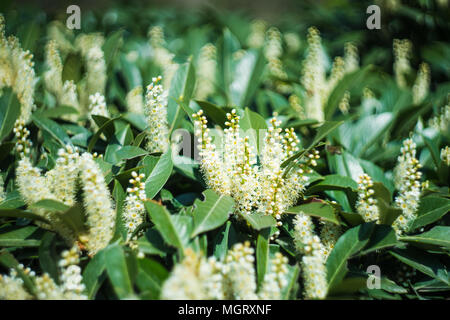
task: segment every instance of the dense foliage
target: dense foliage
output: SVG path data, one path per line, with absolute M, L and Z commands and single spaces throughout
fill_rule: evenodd
M 0 299 L 429 299 L 443 299 L 450 289 L 449 165 L 450 59 L 448 1 L 378 1 L 383 13 L 382 30 L 368 30 L 365 25 L 367 3 L 307 2 L 274 23 L 208 7 L 187 13 L 179 9 L 159 9 L 121 4 L 99 11 L 82 11 L 81 30 L 66 29 L 65 14 L 53 16 L 35 10 L 3 8 L 0 24 Z

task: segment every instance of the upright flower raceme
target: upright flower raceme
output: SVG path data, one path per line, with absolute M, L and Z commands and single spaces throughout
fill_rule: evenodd
M 326 296 L 327 290 L 326 268 L 325 265 L 327 254 L 324 254 L 325 249 L 320 239 L 314 232 L 314 225 L 311 217 L 301 212 L 294 218 L 294 243 L 298 252 L 302 253 L 302 267 L 304 282 L 304 289 L 306 298 L 318 299 L 322 299 Z
M 404 140 L 401 150 L 401 154 L 398 158 L 398 164 L 394 170 L 395 180 L 395 185 L 399 193 L 395 200 L 396 205 L 402 210 L 402 214 L 394 221 L 393 226 L 398 235 L 408 231 L 410 225 L 416 217 L 416 213 L 420 202 L 421 186 L 420 180 L 422 173 L 418 170 L 422 167 L 416 157 L 416 145 L 411 138 Z
M 411 51 L 412 47 L 412 43 L 406 39 L 401 40 L 397 39 L 394 39 L 393 46 L 395 60 L 394 63 L 394 71 L 396 79 L 398 86 L 403 88 L 407 86 L 406 79 L 406 75 L 411 71 L 410 60 Z
M 319 157 L 318 152 L 314 151 L 307 155 L 307 161 L 288 172 L 284 171 L 281 166 L 283 162 L 297 151 L 299 141 L 292 128 L 283 131 L 280 127 L 280 123 L 275 117 L 270 121 L 271 125 L 266 133 L 260 157 L 260 165 L 257 164 L 257 156 L 247 137 L 241 137 L 239 122 L 240 118 L 235 110 L 227 114 L 226 130 L 224 128 L 223 148 L 219 150 L 212 141 L 210 130 L 207 126 L 208 121 L 201 110 L 193 115 L 195 119 L 195 134 L 198 140 L 201 159 L 201 169 L 204 175 L 206 182 L 210 188 L 221 194 L 231 195 L 236 200 L 236 213 L 243 215 L 255 212 L 262 212 L 276 218 L 280 227 L 281 223 L 281 216 L 289 206 L 293 205 L 303 192 L 308 182 L 306 174 L 311 171 L 310 167 L 315 166 Z
M 380 215 L 378 206 L 377 205 L 377 201 L 374 197 L 375 192 L 373 188 L 373 182 L 369 175 L 364 174 L 359 177 L 358 184 L 358 198 L 356 206 L 357 211 L 362 217 L 366 222 L 374 221 L 379 222 Z
M 412 90 L 413 96 L 413 103 L 416 104 L 420 104 L 426 97 L 429 91 L 430 83 L 430 68 L 428 64 L 424 63 L 423 63 L 419 66 L 419 70 Z
M 21 47 L 19 40 L 13 36 L 5 37 L 5 21 L 3 15 L 0 14 L 0 90 L 6 87 L 10 87 L 16 96 L 21 106 L 20 114 L 18 121 L 26 124 L 30 121 L 31 114 L 35 107 L 33 95 L 35 86 L 37 79 L 33 68 L 34 64 L 32 60 L 33 56 L 28 50 L 24 51 Z
M 128 240 L 131 240 L 131 236 L 134 232 L 138 226 L 144 222 L 145 212 L 144 201 L 146 201 L 145 186 L 144 174 L 138 174 L 133 171 L 132 173 L 132 177 L 129 182 L 132 184 L 132 187 L 126 189 L 128 194 L 125 200 L 125 204 L 124 208 L 123 217 L 126 227 L 128 231 Z
M 94 254 L 108 245 L 113 236 L 116 215 L 110 193 L 106 184 L 100 168 L 90 153 L 85 153 L 81 155 L 79 163 L 80 169 L 80 177 L 83 189 L 84 203 L 87 216 L 87 225 L 89 228 L 88 234 L 85 238 L 86 246 L 90 254 Z
M 152 83 L 147 88 L 146 98 L 145 101 L 144 112 L 148 126 L 147 129 L 148 136 L 147 137 L 147 149 L 151 152 L 166 152 L 169 146 L 169 130 L 167 116 L 167 108 L 163 93 L 163 87 L 160 83 L 162 78 L 161 76 L 152 79 Z
M 346 43 L 345 48 L 345 53 L 344 58 L 340 57 L 336 57 L 332 66 L 331 72 L 329 77 L 326 76 L 325 54 L 322 47 L 322 42 L 319 31 L 316 28 L 312 27 L 308 29 L 308 52 L 303 64 L 301 82 L 306 90 L 306 95 L 304 105 L 306 116 L 320 121 L 324 120 L 323 108 L 327 101 L 330 94 L 345 74 L 352 72 L 359 68 L 359 60 L 357 48 L 352 43 Z

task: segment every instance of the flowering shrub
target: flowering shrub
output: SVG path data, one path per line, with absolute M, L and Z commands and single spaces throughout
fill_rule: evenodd
M 27 41 L 16 14 L 0 14 L 0 299 L 335 299 L 403 299 L 442 298 L 450 291 L 449 264 L 449 120 L 450 100 L 448 60 L 449 44 L 442 42 L 420 44 L 385 31 L 392 38 L 371 44 L 369 30 L 333 41 L 337 31 L 307 15 L 303 26 L 247 19 L 230 14 L 223 17 L 194 13 L 191 20 L 175 10 L 166 15 L 150 11 L 121 9 L 121 18 L 115 21 L 116 7 L 82 20 L 82 30 L 69 30 L 62 21 L 44 18 L 32 26 L 41 32 L 28 32 L 35 41 Z M 384 7 L 400 27 L 405 23 L 397 8 L 392 0 Z M 438 12 L 434 23 L 442 21 Z

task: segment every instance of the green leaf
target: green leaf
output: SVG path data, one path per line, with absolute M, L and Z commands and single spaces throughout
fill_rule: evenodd
M 107 38 L 102 48 L 104 52 L 104 56 L 106 65 L 109 67 L 111 63 L 117 55 L 123 43 L 123 35 L 124 31 L 123 29 L 119 29 L 119 30 L 112 32 Z
M 32 117 L 33 122 L 42 130 L 47 132 L 48 133 L 58 142 L 64 147 L 68 145 L 72 146 L 72 143 L 69 137 L 61 126 L 53 120 L 33 114 Z
M 364 255 L 371 252 L 389 247 L 394 246 L 398 244 L 397 238 L 394 230 L 390 226 L 386 225 L 375 225 L 374 230 L 368 243 L 361 252 L 360 255 Z
M 84 214 L 83 207 L 79 204 L 77 203 L 66 211 L 58 215 L 64 223 L 65 225 L 69 227 L 73 230 L 75 234 L 80 234 L 84 232 L 86 227 L 85 228 L 85 224 L 86 218 Z
M 264 229 L 258 234 L 256 248 L 256 258 L 257 280 L 257 285 L 260 289 L 264 279 L 265 275 L 267 271 L 269 263 L 269 246 L 270 228 Z
M 70 207 L 58 201 L 50 199 L 44 199 L 32 204 L 30 207 L 33 208 L 41 208 L 51 212 L 58 212 L 58 211 L 62 212 L 67 211 Z
M 439 280 L 449 285 L 449 276 L 446 268 L 435 255 L 430 254 L 410 247 L 406 249 L 395 249 L 388 252 L 402 262 L 427 275 L 431 277 Z
M 147 198 L 152 199 L 161 189 L 165 184 L 169 178 L 172 172 L 173 168 L 171 149 L 169 148 L 166 153 L 162 154 L 158 160 L 156 164 L 147 177 L 146 181 L 145 190 Z
M 334 296 L 354 293 L 359 291 L 367 287 L 367 277 L 359 276 L 353 276 L 344 279 L 337 285 L 328 292 L 329 297 L 330 296 Z
M 63 83 L 68 80 L 72 80 L 75 84 L 81 79 L 82 75 L 82 67 L 83 65 L 81 56 L 77 53 L 69 53 L 66 58 L 64 62 L 63 70 L 61 75 Z
M 233 63 L 232 58 L 233 52 L 239 48 L 239 41 L 232 33 L 228 28 L 225 28 L 222 35 L 218 41 L 217 46 L 217 56 L 218 66 L 217 64 L 219 79 L 219 87 L 223 89 L 223 93 L 225 97 L 228 105 L 231 101 L 229 91 L 230 85 L 232 80 L 233 68 Z
M 124 160 L 132 159 L 140 156 L 148 154 L 149 153 L 145 150 L 138 147 L 134 146 L 127 145 L 122 147 L 115 152 L 115 159 L 116 161 L 112 164 L 116 164 L 121 161 Z
M 339 238 L 329 256 L 326 263 L 328 286 L 331 289 L 337 286 L 345 276 L 348 270 L 347 265 L 347 260 L 350 258 L 365 246 L 369 242 L 371 234 L 374 228 L 374 223 L 365 223 L 363 224 L 348 230 Z
M 88 152 L 92 152 L 93 149 L 97 141 L 100 137 L 102 133 L 107 131 L 108 130 L 114 130 L 114 122 L 122 117 L 121 115 L 120 115 L 116 117 L 108 120 L 105 122 L 103 124 L 98 130 L 91 138 L 88 145 L 87 150 Z
M 194 224 L 194 228 L 191 235 L 192 238 L 203 232 L 215 229 L 225 223 L 229 215 L 233 211 L 234 201 L 230 196 L 223 195 L 219 195 L 212 190 L 208 189 L 203 192 L 204 198 L 203 202 L 196 198 L 194 205 L 194 209 L 192 213 Z
M 42 238 L 41 244 L 39 247 L 38 256 L 39 254 L 39 263 L 42 270 L 47 273 L 58 283 L 58 267 L 57 262 L 59 258 L 56 252 L 56 234 L 50 232 L 46 232 Z
M 450 211 L 450 200 L 445 198 L 433 196 L 429 196 L 421 199 L 420 202 L 417 214 L 417 218 L 413 222 L 410 231 L 413 231 L 421 227 L 432 223 L 438 220 L 445 215 Z
M 295 214 L 302 212 L 307 215 L 318 217 L 322 219 L 333 223 L 339 225 L 339 221 L 335 215 L 333 207 L 325 202 L 319 201 L 321 202 L 312 202 L 293 207 L 286 210 L 286 213 Z
M 9 88 L 2 88 L 2 94 L 0 97 L 0 116 L 3 116 L 1 120 L 0 135 L 0 141 L 2 141 L 5 137 L 9 135 L 13 128 L 16 121 L 19 117 L 21 112 L 21 105 L 15 93 Z
M 43 110 L 38 113 L 36 110 L 35 114 L 38 114 L 43 117 L 49 118 L 53 118 L 57 119 L 61 117 L 62 116 L 69 114 L 79 114 L 78 110 L 71 106 L 67 106 L 63 105 L 61 106 L 57 106 L 57 107 L 44 110 Z
M 21 227 L 17 228 L 6 226 L 0 229 L 0 246 L 5 247 L 37 247 L 41 244 L 41 240 L 37 239 L 27 239 L 39 229 L 34 226 Z
M 349 189 L 356 192 L 358 187 L 357 183 L 351 178 L 346 176 L 342 176 L 337 174 L 328 175 L 323 177 L 324 179 L 320 181 L 320 182 L 309 187 L 306 194 L 314 194 L 314 193 L 326 190 L 341 190 L 345 191 Z
M 188 105 L 193 93 L 196 79 L 195 71 L 193 62 L 191 58 L 189 58 L 189 62 L 179 66 L 171 82 L 171 85 L 169 90 L 168 107 L 167 105 L 168 115 L 167 113 L 169 125 L 170 123 L 169 137 L 173 130 L 178 127 L 179 123 L 183 117 L 182 108 L 177 101 L 181 100 L 184 104 Z
M 408 242 L 417 243 L 421 243 L 428 244 L 450 248 L 450 226 L 436 226 L 428 231 L 417 235 L 400 237 L 399 240 Z
M 247 107 L 244 112 L 244 114 L 240 120 L 239 123 L 241 129 L 244 130 L 244 136 L 248 136 L 251 144 L 257 148 L 258 152 L 260 152 L 263 145 L 263 140 L 267 131 L 267 125 L 263 117 L 257 113 L 252 111 Z
M 219 260 L 220 260 L 224 259 L 227 253 L 229 246 L 229 235 L 231 226 L 231 222 L 229 221 L 228 220 L 226 224 L 222 229 L 216 236 L 214 250 L 214 256 Z
M 45 218 L 39 215 L 32 213 L 33 212 L 17 209 L 0 209 L 0 217 L 22 218 L 23 218 L 40 221 L 49 224 L 51 223 Z
M 260 83 L 261 77 L 264 70 L 265 64 L 264 54 L 262 49 L 257 50 L 248 50 L 245 54 L 237 63 L 235 69 L 233 82 L 230 85 L 230 90 L 231 102 L 235 105 L 246 107 L 249 104 Z
M 82 280 L 86 288 L 86 292 L 89 299 L 94 299 L 97 292 L 105 278 L 104 273 L 106 266 L 105 255 L 105 251 L 109 249 L 108 247 L 107 249 L 101 250 L 91 259 L 85 268 L 82 275 Z
M 151 259 L 145 258 L 143 259 L 139 259 L 138 263 L 139 267 L 136 281 L 137 285 L 141 291 L 149 292 L 152 299 L 158 299 L 160 294 L 161 288 L 164 281 L 169 275 L 168 271 L 159 263 Z
M 270 215 L 265 215 L 264 213 L 260 213 L 256 212 L 256 213 L 247 214 L 243 214 L 241 215 L 249 224 L 253 229 L 258 230 L 274 226 L 276 226 L 276 220 Z
M 176 218 L 169 213 L 165 207 L 156 203 L 152 201 L 145 202 L 145 207 L 148 213 L 151 220 L 155 225 L 157 229 L 160 233 L 166 243 L 177 248 L 181 249 L 183 251 L 189 239 L 188 226 L 181 223 L 185 222 L 180 217 Z M 182 217 L 183 218 L 191 218 L 187 216 Z
M 133 291 L 130 276 L 127 265 L 125 253 L 122 248 L 122 247 L 117 244 L 114 244 L 107 247 L 104 252 L 105 256 L 106 270 L 114 290 L 118 297 L 121 299 L 131 298 L 133 295 Z

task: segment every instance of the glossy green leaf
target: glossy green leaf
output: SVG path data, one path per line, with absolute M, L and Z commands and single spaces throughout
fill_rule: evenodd
M 339 238 L 329 256 L 326 263 L 328 286 L 330 288 L 336 287 L 341 282 L 348 270 L 347 265 L 347 261 L 368 243 L 374 227 L 374 223 L 366 223 L 350 229 L 349 229 Z
M 286 213 L 297 214 L 301 212 L 307 215 L 318 217 L 324 220 L 329 221 L 335 224 L 339 224 L 339 221 L 335 215 L 333 207 L 325 202 L 319 201 L 321 202 L 312 202 L 293 207 L 286 210 Z
M 230 196 L 220 195 L 209 189 L 203 192 L 204 200 L 201 201 L 197 199 L 194 203 L 194 209 L 192 213 L 194 224 L 194 228 L 190 237 L 194 237 L 203 232 L 215 229 L 225 223 L 229 215 L 233 211 L 234 201 Z

